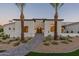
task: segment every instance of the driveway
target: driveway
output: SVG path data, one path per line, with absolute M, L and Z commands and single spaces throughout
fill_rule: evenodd
M 43 40 L 44 39 L 44 35 L 41 33 L 37 33 L 33 39 L 31 39 L 33 40 L 20 46 L 14 49 L 11 49 L 4 52 L 0 53 L 0 56 L 23 56 L 27 54 L 33 50 L 31 49 L 33 49 L 39 45 Z

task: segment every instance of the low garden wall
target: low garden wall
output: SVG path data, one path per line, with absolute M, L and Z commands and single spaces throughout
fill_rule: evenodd
M 79 36 L 79 34 L 75 33 L 62 33 L 59 35 L 66 36 L 71 36 L 71 37 L 75 36 Z

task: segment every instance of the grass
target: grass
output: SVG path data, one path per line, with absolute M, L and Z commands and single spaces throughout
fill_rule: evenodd
M 65 53 L 41 53 L 35 52 L 31 52 L 28 54 L 24 56 L 79 56 L 79 49 L 73 52 Z

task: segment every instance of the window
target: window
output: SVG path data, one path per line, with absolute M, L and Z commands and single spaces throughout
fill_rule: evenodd
M 52 26 L 51 25 L 50 31 L 53 32 L 54 32 L 54 28 L 56 27 Z
M 78 32 L 79 34 L 79 31 Z
M 69 31 L 66 32 L 69 33 Z
M 8 29 L 11 30 L 11 28 Z
M 73 33 L 73 31 L 70 32 Z
M 63 33 L 65 28 L 65 27 L 62 26 L 61 29 L 62 34 Z
M 28 32 L 28 26 L 24 26 L 24 32 Z

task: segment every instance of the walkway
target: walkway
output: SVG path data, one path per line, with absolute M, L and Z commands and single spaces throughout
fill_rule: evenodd
M 23 56 L 27 54 L 33 50 L 31 49 L 33 49 L 39 45 L 43 40 L 44 39 L 44 35 L 42 34 L 36 34 L 34 38 L 33 37 L 32 41 L 29 42 L 18 47 L 14 49 L 8 50 L 5 52 L 0 53 L 0 56 Z

